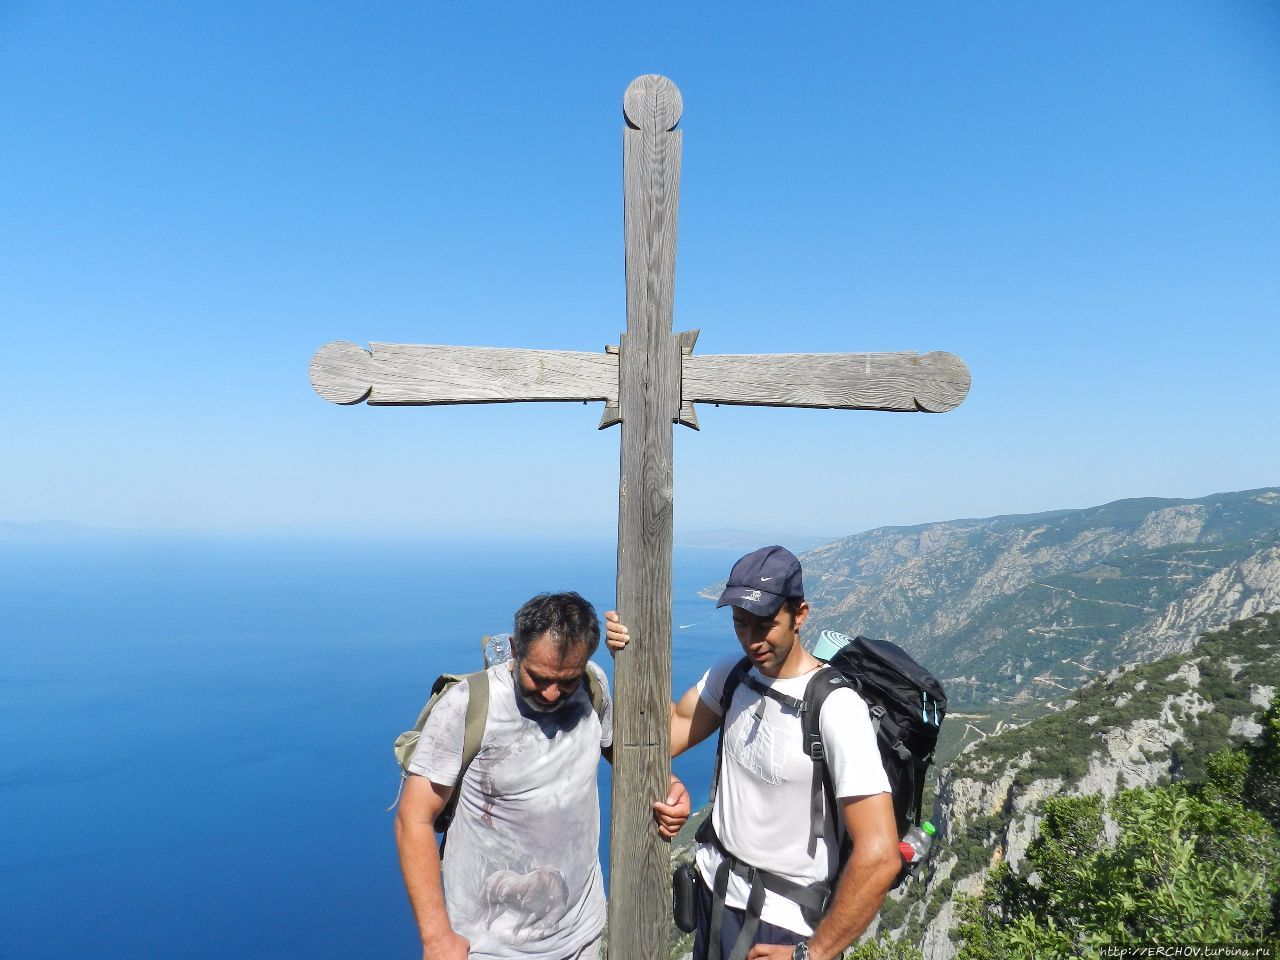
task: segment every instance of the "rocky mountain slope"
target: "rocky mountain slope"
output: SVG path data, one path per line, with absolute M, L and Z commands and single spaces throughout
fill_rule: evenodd
M 1214 751 L 1258 736 L 1260 716 L 1280 689 L 1280 613 L 1272 611 L 1207 634 L 1186 653 L 1172 654 L 1145 664 L 1116 669 L 1073 692 L 1048 715 L 973 743 L 940 773 L 934 819 L 941 830 L 929 873 L 891 897 L 881 915 L 879 931 L 920 946 L 927 960 L 946 960 L 956 952 L 949 935 L 955 921 L 954 896 L 979 891 L 987 868 L 1002 858 L 1017 866 L 1035 832 L 1043 799 L 1056 794 L 1110 794 L 1128 787 L 1151 785 L 1177 778 L 1201 779 L 1206 758 Z
M 848 537 L 803 554 L 807 592 L 814 610 L 809 637 L 826 628 L 890 639 L 905 647 L 943 679 L 955 710 L 1014 700 L 1045 700 L 1120 665 L 1189 649 L 1199 633 L 1280 605 L 1280 487 L 1185 500 L 1136 499 L 1080 510 L 935 523 L 906 528 L 882 528 Z
M 1262 714 L 1280 693 L 1280 610 L 1255 616 L 1198 638 L 1190 651 L 1116 669 L 1096 678 L 1049 707 L 1049 714 L 1027 723 L 1011 725 L 968 745 L 940 774 L 932 818 L 940 830 L 927 869 L 890 896 L 867 937 L 889 937 L 920 948 L 926 960 L 950 960 L 958 948 L 950 937 L 956 921 L 955 896 L 980 892 L 988 868 L 1004 859 L 1016 867 L 1036 834 L 1044 799 L 1059 794 L 1112 794 L 1125 788 L 1154 785 L 1174 779 L 1203 779 L 1206 759 L 1217 750 L 1257 738 Z M 688 824 L 673 848 L 673 864 L 689 859 L 700 813 Z M 692 938 L 672 928 L 672 960 L 687 957 Z
M 988 867 L 1003 858 L 1017 864 L 1034 836 L 1043 799 L 1056 794 L 1113 793 L 1119 789 L 1202 775 L 1205 758 L 1215 750 L 1257 736 L 1259 716 L 1280 689 L 1280 487 L 1183 500 L 1130 499 L 1087 509 L 876 529 L 801 554 L 812 613 L 807 639 L 825 628 L 889 639 L 901 644 L 944 681 L 952 706 L 940 745 L 934 820 L 942 828 L 930 871 L 891 896 L 873 930 L 921 946 L 927 960 L 946 960 L 953 955 L 954 896 L 979 890 Z

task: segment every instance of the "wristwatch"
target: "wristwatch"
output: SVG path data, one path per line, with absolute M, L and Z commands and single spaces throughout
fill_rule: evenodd
M 801 941 L 793 947 L 792 960 L 809 960 L 809 951 L 807 941 Z

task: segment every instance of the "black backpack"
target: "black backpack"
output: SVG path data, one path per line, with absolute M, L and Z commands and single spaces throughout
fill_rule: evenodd
M 829 659 L 829 667 L 852 686 L 867 704 L 876 734 L 882 761 L 891 788 L 899 838 L 921 821 L 921 808 L 926 771 L 933 760 L 941 724 L 947 710 L 947 697 L 939 681 L 900 647 L 888 641 L 876 640 L 859 635 L 844 643 Z M 822 751 L 818 722 L 819 710 L 829 693 L 844 683 L 811 683 L 805 695 L 812 705 L 804 714 L 806 746 L 811 756 Z M 832 788 L 823 764 L 824 788 L 829 794 Z M 815 764 L 815 789 L 818 771 Z

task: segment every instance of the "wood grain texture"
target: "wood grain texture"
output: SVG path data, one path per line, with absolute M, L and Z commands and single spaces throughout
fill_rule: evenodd
M 621 343 L 619 401 L 622 420 L 617 608 L 631 630 L 632 642 L 615 663 L 614 769 L 609 920 L 610 960 L 659 960 L 667 955 L 670 908 L 669 850 L 652 821 L 651 804 L 668 789 L 669 755 L 673 421 L 680 417 L 680 341 L 671 333 L 681 137 L 672 130 L 680 115 L 680 93 L 668 79 L 647 75 L 632 82 L 623 98 L 628 127 L 624 132 L 624 213 L 626 252 L 627 332 Z
M 310 371 L 312 386 L 321 397 L 341 405 L 366 401 L 371 405 L 428 405 L 432 404 L 602 400 L 615 404 L 618 397 L 618 357 L 612 354 L 523 349 L 372 343 L 368 351 L 351 342 L 338 341 L 322 347 L 312 359 Z
M 650 74 L 636 78 L 628 87 L 623 97 L 624 119 L 629 127 L 656 136 L 674 130 L 682 114 L 683 102 L 679 89 L 672 81 L 662 75 Z M 676 143 L 676 162 L 679 163 L 679 139 Z
M 966 397 L 972 379 L 965 363 L 949 353 L 935 352 L 921 355 L 905 353 L 733 355 L 685 356 L 682 362 L 682 398 L 687 402 L 877 410 L 908 412 L 945 412 L 958 406 Z

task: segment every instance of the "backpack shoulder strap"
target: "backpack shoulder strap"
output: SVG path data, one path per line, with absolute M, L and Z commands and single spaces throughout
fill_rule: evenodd
M 733 696 L 738 686 L 748 674 L 751 664 L 750 659 L 745 656 L 736 663 L 726 678 L 720 699 L 721 726 L 723 727 L 724 721 L 727 716 L 728 709 L 732 702 Z
M 588 666 L 584 672 L 585 683 L 589 698 L 598 718 L 603 719 L 605 708 L 605 692 L 600 677 Z
M 471 763 L 479 753 L 486 725 L 490 698 L 490 685 L 487 671 L 480 671 L 464 676 L 468 683 L 468 700 L 464 719 L 463 744 L 459 771 L 449 798 L 435 820 L 436 831 L 447 836 L 447 831 L 452 822 L 462 789 L 463 779 Z M 441 847 L 443 852 L 444 840 L 442 836 Z
M 836 802 L 830 772 L 825 762 L 826 752 L 821 733 L 820 718 L 822 707 L 833 691 L 843 688 L 855 688 L 854 683 L 838 670 L 824 665 L 814 673 L 806 687 L 801 712 L 804 751 L 813 763 L 810 816 L 810 846 L 825 838 L 828 855 L 828 875 L 833 877 L 838 868 L 839 848 L 838 840 L 839 829 L 835 819 Z
M 714 805 L 722 762 L 724 732 L 729 707 L 736 689 L 749 671 L 751 664 L 750 659 L 744 656 L 731 670 L 726 678 L 719 702 L 720 710 L 720 721 L 718 735 L 716 760 L 708 800 L 708 806 Z
M 455 789 L 460 788 L 463 776 L 480 749 L 486 724 L 489 702 L 489 677 L 487 671 L 480 671 L 468 677 L 468 702 L 465 716 L 463 746 L 460 770 L 455 785 Z
M 855 683 L 838 670 L 829 666 L 823 666 L 814 673 L 805 689 L 801 711 L 802 725 L 805 740 L 804 747 L 805 753 L 818 763 L 825 759 L 825 749 L 822 741 L 819 721 L 821 710 L 827 699 L 833 691 L 843 688 L 857 689 Z

